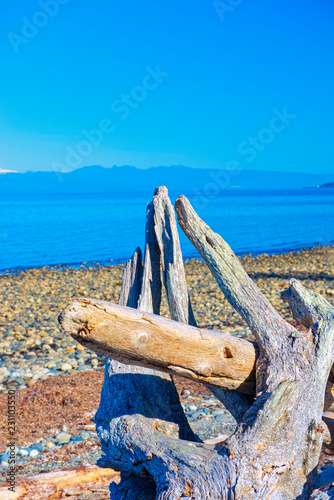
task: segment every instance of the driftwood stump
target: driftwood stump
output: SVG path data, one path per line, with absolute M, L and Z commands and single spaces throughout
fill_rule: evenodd
M 121 471 L 121 483 L 111 486 L 111 499 L 130 500 L 234 500 L 254 499 L 259 500 L 325 499 L 334 498 L 328 489 L 334 477 L 331 470 L 319 475 L 317 469 L 322 443 L 333 447 L 329 421 L 323 418 L 323 411 L 333 410 L 333 386 L 328 380 L 334 357 L 334 307 L 320 295 L 305 288 L 293 278 L 283 296 L 288 301 L 295 319 L 309 329 L 304 333 L 299 332 L 281 317 L 242 268 L 240 262 L 226 242 L 200 219 L 184 196 L 179 197 L 175 206 L 180 226 L 204 259 L 227 299 L 249 326 L 256 339 L 254 343 L 218 332 L 197 328 L 188 295 L 175 215 L 165 187 L 156 189 L 152 203 L 148 205 L 144 264 L 138 248 L 124 269 L 122 289 L 118 305 L 88 298 L 79 298 L 72 301 L 59 317 L 63 329 L 84 346 L 108 357 L 100 406 L 96 416 L 97 429 L 105 456 L 99 465 Z M 176 374 L 204 383 L 233 415 L 238 424 L 235 433 L 226 440 L 212 445 L 203 442 L 192 433 L 182 408 L 171 375 Z M 165 287 L 172 320 L 159 316 L 162 282 Z

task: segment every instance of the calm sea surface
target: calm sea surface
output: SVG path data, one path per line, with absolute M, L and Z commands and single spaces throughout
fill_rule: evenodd
M 102 194 L 69 195 L 0 195 L 0 271 L 58 264 L 76 265 L 83 262 L 114 263 L 122 262 L 130 257 L 137 245 L 143 249 L 146 207 L 151 198 L 147 195 Z M 188 196 L 201 217 L 217 232 L 221 234 L 237 254 L 250 253 L 275 253 L 318 245 L 329 245 L 334 243 L 334 189 L 310 189 L 308 190 L 260 191 L 228 190 L 206 200 L 197 200 L 189 192 Z M 184 258 L 198 257 L 198 253 L 179 228 Z M 170 196 L 173 203 L 179 194 L 171 192 Z

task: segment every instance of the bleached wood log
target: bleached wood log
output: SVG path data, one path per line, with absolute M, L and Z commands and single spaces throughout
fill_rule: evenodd
M 143 313 L 137 310 L 98 300 L 84 298 L 74 300 L 64 311 L 61 321 L 62 327 L 84 346 L 111 359 L 118 359 L 124 363 L 133 364 L 150 368 L 156 368 L 167 373 L 177 374 L 205 384 L 221 399 L 219 392 L 222 388 L 236 390 L 248 396 L 255 396 L 255 365 L 257 354 L 257 349 L 254 343 L 224 333 L 188 326 L 160 316 Z M 239 420 L 250 407 L 250 400 L 242 399 L 238 401 L 239 410 L 230 411 Z M 330 392 L 323 411 L 331 411 L 333 384 L 328 381 L 326 391 Z M 234 400 L 228 401 L 229 394 L 234 397 L 235 393 L 227 393 L 223 402 L 229 407 L 233 405 Z
M 102 301 L 85 298 L 80 298 L 72 301 L 61 315 L 60 322 L 63 329 L 84 346 L 98 353 L 125 363 L 148 367 L 183 376 L 205 383 L 228 389 L 236 389 L 247 394 L 254 394 L 256 349 L 253 343 L 222 333 L 188 326 L 163 317 Z
M 281 293 L 282 298 L 288 302 L 291 308 L 294 317 L 296 321 L 308 328 L 312 327 L 325 316 L 333 310 L 333 306 L 320 294 L 308 289 L 308 294 L 303 293 L 303 286 L 296 280 L 291 278 L 289 289 Z
M 87 485 L 99 484 L 113 481 L 118 484 L 120 477 L 119 472 L 111 469 L 102 469 L 97 466 L 91 465 L 85 466 L 74 467 L 67 469 L 62 469 L 52 472 L 37 474 L 18 479 L 14 491 L 8 489 L 9 485 L 0 484 L 0 500 L 45 500 L 65 497 L 66 494 L 70 495 L 71 490 L 75 485 L 79 494 L 87 488 Z

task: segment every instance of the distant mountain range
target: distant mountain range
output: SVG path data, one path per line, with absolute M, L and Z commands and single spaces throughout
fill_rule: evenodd
M 331 183 L 326 183 L 320 186 L 320 188 L 334 188 L 334 182 L 329 182 Z
M 129 166 L 106 168 L 99 166 L 89 166 L 66 173 L 52 171 L 46 172 L 7 173 L 0 175 L 0 194 L 21 193 L 42 193 L 47 194 L 60 193 L 132 193 L 136 192 L 145 193 L 152 193 L 156 186 L 165 185 L 172 191 L 180 194 L 190 192 L 197 196 L 215 194 L 224 189 L 298 189 L 307 186 L 323 185 L 327 187 L 334 187 L 333 175 L 319 174 L 309 174 L 247 170 L 242 169 L 234 171 L 191 168 L 180 165 L 167 167 L 163 166 L 141 169 Z
M 308 186 L 304 189 L 314 189 L 329 188 L 334 189 L 334 182 L 324 183 L 326 184 L 316 185 Z

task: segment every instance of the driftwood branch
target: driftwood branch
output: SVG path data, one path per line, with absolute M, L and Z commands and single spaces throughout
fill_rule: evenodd
M 225 296 L 230 303 L 241 316 L 249 326 L 258 342 L 259 354 L 256 377 L 257 393 L 274 390 L 277 384 L 284 381 L 286 377 L 293 378 L 294 374 L 294 368 L 285 362 L 289 347 L 286 339 L 295 334 L 296 330 L 281 317 L 247 274 L 240 262 L 228 244 L 203 221 L 198 216 L 185 196 L 180 196 L 176 201 L 175 206 L 180 226 L 204 259 Z M 286 353 L 282 355 L 284 348 Z M 290 373 L 286 374 L 289 368 Z
M 199 218 L 186 197 L 182 195 L 176 201 L 175 206 L 180 226 L 204 259 L 225 296 L 230 303 L 247 323 L 258 340 L 268 339 L 271 344 L 271 349 L 275 349 L 281 344 L 280 337 L 276 332 L 291 332 L 292 328 L 278 313 L 246 273 L 239 260 L 235 255 L 229 245 L 203 221 Z
M 289 289 L 285 291 L 281 294 L 283 299 L 287 301 L 289 304 L 294 317 L 298 322 L 308 328 L 313 326 L 324 316 L 333 309 L 333 306 L 321 295 L 310 290 L 306 290 L 297 280 L 291 278 Z
M 197 325 L 193 312 L 190 299 L 187 288 L 186 279 L 175 214 L 175 212 L 168 196 L 168 189 L 163 186 L 156 189 L 153 200 L 154 210 L 154 230 L 158 243 L 162 261 L 163 280 L 165 287 L 171 318 L 182 323 L 188 324 L 196 327 Z M 239 394 L 230 392 L 208 385 L 208 387 L 215 396 L 221 401 L 234 417 L 238 421 L 248 408 L 250 404 L 246 398 Z M 183 373 L 179 371 L 182 367 L 176 367 L 172 370 L 178 370 L 178 375 Z M 193 370 L 189 375 L 193 378 Z M 198 354 L 194 352 L 196 358 Z M 186 367 L 187 371 L 191 367 Z M 198 351 L 200 351 L 200 345 Z
M 227 334 L 185 325 L 166 318 L 102 301 L 84 298 L 73 300 L 62 314 L 60 321 L 62 328 L 81 344 L 98 353 L 125 363 L 154 368 L 170 373 L 181 375 L 205 383 L 228 389 L 236 389 L 247 394 L 254 394 L 255 386 L 255 371 L 256 349 L 253 343 Z

